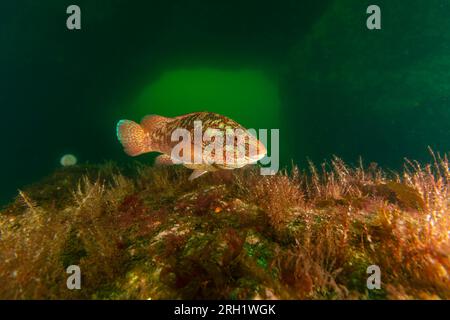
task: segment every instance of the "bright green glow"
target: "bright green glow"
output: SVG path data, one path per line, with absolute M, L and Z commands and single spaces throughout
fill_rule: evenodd
M 219 113 L 227 116 L 237 121 L 247 128 L 279 128 L 279 112 L 280 102 L 277 87 L 262 71 L 254 70 L 228 71 L 202 68 L 204 69 L 186 69 L 164 72 L 161 77 L 144 89 L 133 106 L 133 114 L 137 120 L 147 114 L 157 114 L 170 117 L 198 111 L 206 111 Z

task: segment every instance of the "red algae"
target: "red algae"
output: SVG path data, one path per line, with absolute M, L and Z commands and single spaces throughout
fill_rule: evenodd
M 345 299 L 450 299 L 449 181 L 450 177 L 447 157 L 433 156 L 433 163 L 424 165 L 411 161 L 406 162 L 404 171 L 399 174 L 386 174 L 377 165 L 350 167 L 337 157 L 319 169 L 311 164 L 309 170 L 301 171 L 296 167 L 273 176 L 260 176 L 257 170 L 251 168 L 214 173 L 188 183 L 188 170 L 176 167 L 153 167 L 139 166 L 128 171 L 127 175 L 112 164 L 93 166 L 74 166 L 59 170 L 41 182 L 22 189 L 15 200 L 0 212 L 0 241 L 0 298 L 7 299 Z M 66 285 L 67 265 L 79 265 L 82 276 L 82 290 L 69 290 Z M 382 272 L 380 289 L 367 289 L 367 267 L 377 265 Z

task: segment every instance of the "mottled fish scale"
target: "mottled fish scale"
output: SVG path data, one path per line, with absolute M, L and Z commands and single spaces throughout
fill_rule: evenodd
M 196 178 L 206 171 L 214 171 L 220 169 L 234 169 L 246 165 L 246 161 L 252 163 L 262 158 L 266 152 L 264 145 L 255 138 L 251 136 L 245 128 L 235 121 L 222 115 L 208 112 L 198 112 L 172 118 L 167 118 L 159 116 L 148 116 L 143 119 L 140 126 L 133 122 L 128 120 L 122 120 L 118 125 L 118 137 L 124 146 L 125 151 L 130 155 L 134 156 L 142 153 L 155 151 L 163 153 L 164 157 L 159 163 L 170 163 L 171 155 L 173 148 L 178 145 L 181 141 L 172 141 L 172 133 L 178 129 L 184 129 L 189 131 L 191 140 L 190 142 L 191 160 L 182 159 L 184 166 L 195 170 L 190 179 Z M 209 139 L 213 137 L 215 132 L 211 132 L 211 136 L 205 138 L 205 133 L 209 129 L 221 130 L 225 144 L 222 148 L 222 157 L 216 158 L 216 154 L 214 148 L 211 152 L 204 154 L 205 148 L 213 142 Z M 237 137 L 232 141 L 227 141 L 227 135 L 229 129 L 233 135 L 239 129 L 244 136 L 244 153 L 238 146 L 239 141 Z M 195 145 L 197 142 L 195 128 L 196 121 L 200 121 L 202 130 L 200 139 L 200 146 Z M 250 155 L 250 144 L 254 146 L 257 151 L 257 155 Z M 205 162 L 205 159 L 210 159 L 211 163 Z M 194 163 L 198 158 L 201 163 Z M 127 125 L 120 125 L 122 122 Z M 194 152 L 197 152 L 197 159 Z

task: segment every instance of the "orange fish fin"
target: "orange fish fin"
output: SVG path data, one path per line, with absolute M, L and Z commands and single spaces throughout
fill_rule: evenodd
M 159 127 L 170 120 L 170 118 L 165 117 L 157 115 L 146 115 L 141 121 L 141 127 L 145 129 L 144 130 L 148 132 L 152 132 Z
M 189 177 L 188 180 L 191 181 L 195 179 L 208 172 L 208 171 L 196 169 L 196 170 L 193 171 Z
M 154 164 L 157 166 L 163 166 L 174 165 L 173 161 L 172 161 L 171 157 L 165 154 L 163 154 L 156 157 L 155 162 Z
M 146 134 L 142 127 L 138 124 L 132 121 L 128 120 L 120 120 L 117 124 L 117 136 L 119 140 L 123 146 L 124 150 L 128 155 L 132 156 L 136 156 L 146 152 L 150 151 L 146 144 Z

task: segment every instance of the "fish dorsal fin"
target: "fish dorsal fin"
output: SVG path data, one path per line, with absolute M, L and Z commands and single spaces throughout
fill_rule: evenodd
M 191 181 L 197 178 L 206 173 L 208 172 L 204 170 L 194 170 L 189 177 L 188 180 Z
M 166 123 L 171 119 L 169 118 L 157 115 L 146 115 L 141 121 L 140 125 L 143 127 L 146 132 L 151 132 L 160 127 L 165 123 Z

